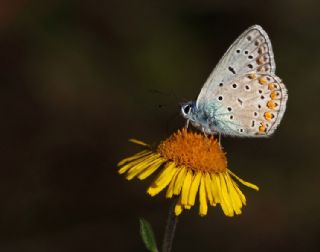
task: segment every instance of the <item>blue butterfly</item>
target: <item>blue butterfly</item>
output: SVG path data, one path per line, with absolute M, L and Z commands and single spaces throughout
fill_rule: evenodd
M 192 101 L 185 103 L 181 106 L 181 112 L 183 117 L 195 127 L 207 134 L 219 134 L 243 137 L 255 137 L 268 136 L 274 133 L 282 118 L 286 108 L 286 104 L 288 97 L 286 88 L 281 79 L 275 75 L 275 64 L 274 57 L 270 40 L 266 32 L 259 25 L 254 25 L 243 32 L 236 40 L 227 51 L 212 72 L 202 88 L 196 101 Z

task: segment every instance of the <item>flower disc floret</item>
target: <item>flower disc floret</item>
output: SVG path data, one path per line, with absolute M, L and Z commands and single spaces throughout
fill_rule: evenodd
M 174 162 L 178 166 L 186 166 L 194 171 L 213 172 L 219 173 L 227 171 L 227 160 L 225 155 L 216 139 L 212 135 L 211 137 L 207 137 L 201 134 L 190 132 L 183 128 L 182 130 L 175 133 L 170 137 L 160 143 L 157 149 L 158 153 L 165 158 Z

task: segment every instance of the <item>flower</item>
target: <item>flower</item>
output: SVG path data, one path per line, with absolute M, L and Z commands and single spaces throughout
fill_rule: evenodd
M 233 178 L 246 186 L 256 190 L 260 190 L 257 186 L 243 180 L 237 176 L 227 168 L 227 159 L 218 142 L 213 136 L 207 137 L 199 133 L 190 132 L 186 129 L 182 129 L 173 134 L 168 138 L 160 143 L 154 151 L 148 144 L 138 140 L 130 139 L 131 142 L 143 146 L 144 150 L 130 157 L 124 159 L 118 163 L 120 175 L 126 173 L 126 178 L 130 180 L 136 177 L 141 180 L 145 179 L 157 170 L 161 168 L 161 172 L 148 189 L 147 193 L 154 196 L 167 187 L 166 194 L 166 198 L 171 198 L 175 195 L 179 197 L 174 210 L 177 216 L 185 209 L 189 209 L 194 205 L 197 194 L 199 194 L 199 212 L 200 216 L 206 216 L 208 209 L 208 204 L 212 206 L 220 205 L 225 215 L 230 217 L 241 214 L 242 205 L 246 205 L 246 199 Z

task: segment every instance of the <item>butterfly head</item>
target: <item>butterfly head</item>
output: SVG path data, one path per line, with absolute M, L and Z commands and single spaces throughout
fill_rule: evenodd
M 186 103 L 183 103 L 181 106 L 181 113 L 183 117 L 189 120 L 192 120 L 193 114 L 195 110 L 195 107 L 196 105 L 194 101 L 190 101 Z

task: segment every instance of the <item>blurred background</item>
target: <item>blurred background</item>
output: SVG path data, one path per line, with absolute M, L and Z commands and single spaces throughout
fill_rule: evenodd
M 179 115 L 179 103 L 196 97 L 212 69 L 235 38 L 250 25 L 259 24 L 268 32 L 273 44 L 278 74 L 284 81 L 289 91 L 289 101 L 284 118 L 275 135 L 268 139 L 223 138 L 223 145 L 228 154 L 229 166 L 239 176 L 260 186 L 259 192 L 242 187 L 248 201 L 242 215 L 234 218 L 225 218 L 220 208 L 210 208 L 207 218 L 199 218 L 196 207 L 180 217 L 173 251 L 319 251 L 320 174 L 318 159 L 320 88 L 319 76 L 320 62 L 320 4 L 316 1 L 225 1 L 221 0 L 157 1 L 137 0 L 77 1 L 1 0 L 0 5 L 0 78 L 1 131 L 0 206 L 0 251 L 60 251 L 146 251 L 140 239 L 138 218 L 143 215 L 154 227 L 157 239 L 161 242 L 169 203 L 162 194 L 152 199 L 145 192 L 151 180 L 129 182 L 117 174 L 116 163 L 122 158 L 138 151 L 137 147 L 127 142 L 127 138 L 134 137 L 150 143 L 158 141 L 185 124 Z

